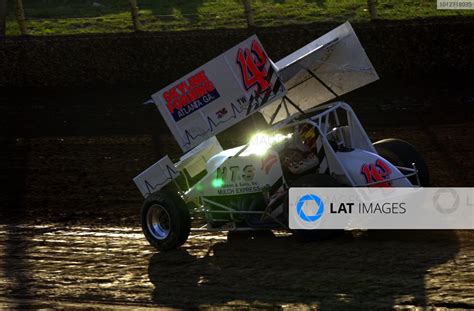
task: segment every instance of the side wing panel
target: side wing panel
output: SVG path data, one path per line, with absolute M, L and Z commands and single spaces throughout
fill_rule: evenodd
M 146 197 L 162 188 L 174 179 L 179 175 L 176 168 L 173 163 L 167 155 L 138 175 L 133 180 L 143 196 Z

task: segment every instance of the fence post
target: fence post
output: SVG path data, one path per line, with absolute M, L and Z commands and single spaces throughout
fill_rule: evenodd
M 255 25 L 254 22 L 253 11 L 251 5 L 251 0 L 242 0 L 244 7 L 245 15 L 248 27 L 252 27 Z
M 28 34 L 27 31 L 26 23 L 24 11 L 23 2 L 22 0 L 16 0 L 16 16 L 17 20 L 20 30 L 21 35 L 26 35 Z
M 142 29 L 139 19 L 139 10 L 137 0 L 130 0 L 131 10 L 131 15 L 133 23 L 134 30 L 137 31 L 141 31 Z
M 368 7 L 370 15 L 371 20 L 375 20 L 379 18 L 378 17 L 376 5 L 376 0 L 368 0 Z
M 7 0 L 0 0 L 0 37 L 4 37 L 6 33 L 6 25 L 7 7 Z

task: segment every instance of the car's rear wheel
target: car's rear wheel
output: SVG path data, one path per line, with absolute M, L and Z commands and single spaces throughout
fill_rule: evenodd
M 418 171 L 418 177 L 420 182 L 420 186 L 429 186 L 430 182 L 429 171 L 426 162 L 419 151 L 411 144 L 403 140 L 393 138 L 389 138 L 374 143 L 373 145 L 380 156 L 381 156 L 396 166 L 401 166 L 411 168 L 413 163 L 414 163 Z M 412 176 L 408 178 L 413 185 L 419 185 L 416 176 Z M 407 172 L 403 172 L 401 173 L 407 174 Z
M 320 188 L 329 187 L 343 187 L 344 185 L 339 182 L 331 176 L 323 174 L 309 174 L 307 175 L 301 176 L 296 179 L 291 183 L 290 187 L 322 187 Z M 343 234 L 345 230 L 331 229 L 316 229 L 314 230 L 292 230 L 292 232 L 296 237 L 305 241 L 313 241 L 324 240 L 337 237 Z M 285 212 L 288 217 L 289 214 L 289 203 L 287 198 L 285 201 Z
M 141 223 L 144 234 L 149 243 L 159 251 L 175 249 L 185 243 L 190 233 L 191 223 L 189 211 L 183 200 L 177 195 L 159 191 L 146 198 L 141 211 Z

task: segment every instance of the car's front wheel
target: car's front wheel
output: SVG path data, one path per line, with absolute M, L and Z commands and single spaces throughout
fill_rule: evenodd
M 144 234 L 149 243 L 157 249 L 161 251 L 174 249 L 185 243 L 190 233 L 191 223 L 189 211 L 183 200 L 177 195 L 159 191 L 146 198 L 141 211 L 141 223 Z

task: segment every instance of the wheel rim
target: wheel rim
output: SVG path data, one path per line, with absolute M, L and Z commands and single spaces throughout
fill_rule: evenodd
M 153 237 L 159 240 L 163 240 L 167 238 L 170 232 L 170 224 L 171 220 L 169 215 L 165 208 L 158 204 L 153 204 L 149 209 L 147 215 L 147 226 L 149 231 Z

